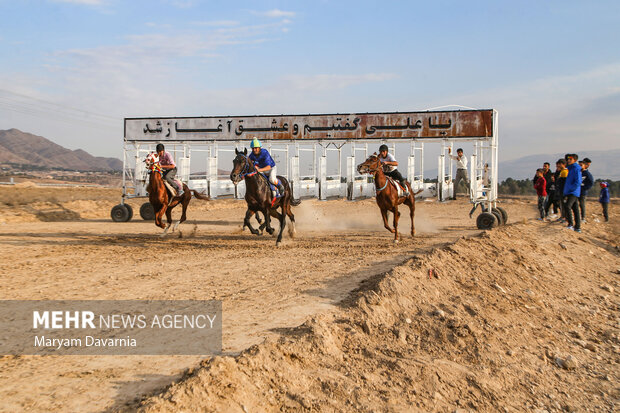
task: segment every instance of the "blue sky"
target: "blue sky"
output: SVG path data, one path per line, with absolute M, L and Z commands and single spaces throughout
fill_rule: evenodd
M 342 1 L 241 1 L 162 0 L 142 1 L 100 0 L 0 0 L 0 129 L 14 128 L 44 136 L 71 149 L 82 148 L 98 156 L 121 156 L 124 117 L 229 115 L 390 111 L 414 111 L 450 104 L 499 109 L 501 160 L 539 153 L 620 148 L 620 2 L 524 1 L 400 1 L 384 2 Z

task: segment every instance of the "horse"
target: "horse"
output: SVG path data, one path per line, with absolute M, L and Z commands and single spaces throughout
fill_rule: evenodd
M 197 198 L 203 200 L 210 200 L 210 198 L 194 190 L 190 190 L 186 184 L 182 184 L 184 192 L 182 196 L 175 196 L 171 198 L 164 182 L 163 171 L 159 163 L 159 158 L 157 154 L 153 152 L 146 156 L 145 162 L 150 176 L 147 191 L 149 195 L 149 200 L 155 211 L 155 224 L 165 230 L 161 235 L 162 237 L 166 235 L 172 223 L 172 209 L 180 203 L 182 206 L 182 216 L 174 225 L 172 231 L 174 232 L 182 222 L 186 221 L 186 210 L 193 194 Z M 167 220 L 167 227 L 163 222 L 163 216 L 165 212 Z
M 245 199 L 247 204 L 247 208 L 244 220 L 243 229 L 247 226 L 253 235 L 262 235 L 262 229 L 266 227 L 268 233 L 273 234 L 274 230 L 271 226 L 271 217 L 278 218 L 280 225 L 280 230 L 277 237 L 276 246 L 280 246 L 285 223 L 286 215 L 292 223 L 289 227 L 289 236 L 294 237 L 296 232 L 295 227 L 295 218 L 292 212 L 291 206 L 296 206 L 301 203 L 292 199 L 292 192 L 288 180 L 281 176 L 277 176 L 285 189 L 284 194 L 280 198 L 272 199 L 271 189 L 267 177 L 256 171 L 253 161 L 247 155 L 247 148 L 242 152 L 235 149 L 236 156 L 233 160 L 233 169 L 230 175 L 231 181 L 236 185 L 244 179 L 246 186 Z M 256 219 L 260 222 L 258 211 L 263 214 L 265 221 L 258 229 L 253 228 L 250 222 L 252 215 L 256 214 Z M 281 208 L 281 214 L 276 210 Z
M 399 234 L 398 231 L 398 224 L 400 213 L 398 210 L 398 205 L 403 204 L 407 205 L 410 211 L 411 225 L 411 237 L 415 236 L 414 214 L 415 212 L 415 197 L 420 191 L 413 193 L 409 182 L 406 182 L 409 195 L 399 197 L 397 187 L 398 183 L 393 180 L 388 180 L 383 171 L 383 164 L 379 159 L 376 152 L 362 163 L 357 166 L 357 169 L 360 174 L 368 173 L 374 175 L 374 179 L 376 192 L 376 202 L 380 209 L 385 228 L 389 231 L 395 234 L 394 243 L 398 243 Z M 387 214 L 388 210 L 392 212 L 394 216 L 393 221 L 393 229 L 389 226 Z

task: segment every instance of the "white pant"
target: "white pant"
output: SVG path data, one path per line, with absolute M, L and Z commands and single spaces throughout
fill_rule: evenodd
M 278 167 L 274 166 L 270 169 L 269 174 L 269 181 L 273 184 L 277 186 L 278 181 L 277 178 L 277 168 Z

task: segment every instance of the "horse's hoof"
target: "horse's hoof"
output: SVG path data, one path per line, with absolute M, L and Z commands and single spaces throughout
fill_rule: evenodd
M 276 242 L 276 247 L 281 247 L 282 246 L 281 242 Z
M 400 241 L 398 239 L 394 239 L 394 244 L 396 244 Z

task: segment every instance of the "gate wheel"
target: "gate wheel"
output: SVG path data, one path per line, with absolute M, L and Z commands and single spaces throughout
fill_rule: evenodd
M 506 211 L 501 207 L 497 207 L 496 209 L 501 213 L 503 220 L 504 225 L 507 224 L 508 220 L 508 215 Z
M 498 226 L 501 226 L 505 224 L 505 222 L 501 213 L 497 208 L 492 208 L 491 211 L 492 214 L 495 215 L 498 223 Z
M 133 215 L 133 208 L 128 204 L 124 204 L 125 207 L 128 211 L 129 215 L 126 221 L 130 221 L 132 219 Z
M 485 230 L 489 230 L 491 229 L 497 225 L 497 220 L 496 216 L 489 212 L 483 212 L 477 217 L 477 221 L 476 221 L 478 230 L 479 229 Z
M 140 210 L 140 216 L 145 220 L 154 220 L 155 218 L 155 214 L 154 209 L 152 205 L 150 202 L 146 202 L 141 205 Z
M 130 212 L 128 208 L 126 208 L 126 206 L 122 204 L 117 204 L 119 205 L 114 206 L 111 211 L 111 217 L 114 222 L 125 222 L 129 220 L 130 218 Z

